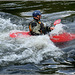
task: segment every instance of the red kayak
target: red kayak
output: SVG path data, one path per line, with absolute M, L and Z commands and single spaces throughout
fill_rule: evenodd
M 53 35 L 49 36 L 51 41 L 56 42 L 65 42 L 70 41 L 75 39 L 75 34 L 71 34 L 66 32 L 58 35 L 55 35 L 51 36 Z M 13 38 L 28 37 L 31 36 L 30 33 L 31 32 L 20 31 L 18 32 L 16 32 L 10 33 L 10 37 Z

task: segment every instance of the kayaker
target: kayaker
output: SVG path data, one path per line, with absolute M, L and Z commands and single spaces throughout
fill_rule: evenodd
M 35 10 L 32 14 L 34 20 L 29 23 L 29 28 L 31 35 L 36 35 L 47 34 L 45 33 L 49 32 L 54 29 L 54 27 L 50 27 L 46 26 L 40 21 L 41 17 L 41 12 L 39 10 Z

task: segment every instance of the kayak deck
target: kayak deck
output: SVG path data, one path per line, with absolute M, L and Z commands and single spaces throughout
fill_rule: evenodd
M 49 36 L 51 41 L 56 42 L 65 42 L 70 41 L 74 39 L 75 39 L 75 34 L 71 34 L 66 32 L 58 35 L 52 35 L 54 36 L 51 35 Z M 9 34 L 10 37 L 13 38 L 28 37 L 31 36 L 30 33 L 31 32 L 20 31 L 22 32 L 14 32 Z

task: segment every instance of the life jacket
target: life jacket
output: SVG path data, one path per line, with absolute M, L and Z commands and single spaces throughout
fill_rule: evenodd
M 46 33 L 48 29 L 51 30 L 48 28 L 51 28 L 46 26 L 46 28 L 43 23 L 40 21 L 34 20 L 30 22 L 29 25 L 29 29 L 31 33 L 31 35 L 37 35 L 46 34 Z

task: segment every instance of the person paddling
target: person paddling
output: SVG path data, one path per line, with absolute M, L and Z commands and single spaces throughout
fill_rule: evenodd
M 32 14 L 34 20 L 29 23 L 29 30 L 32 36 L 33 35 L 38 35 L 47 34 L 47 32 L 49 32 L 55 28 L 53 27 L 46 26 L 40 21 L 41 17 L 41 12 L 39 10 L 35 10 Z

